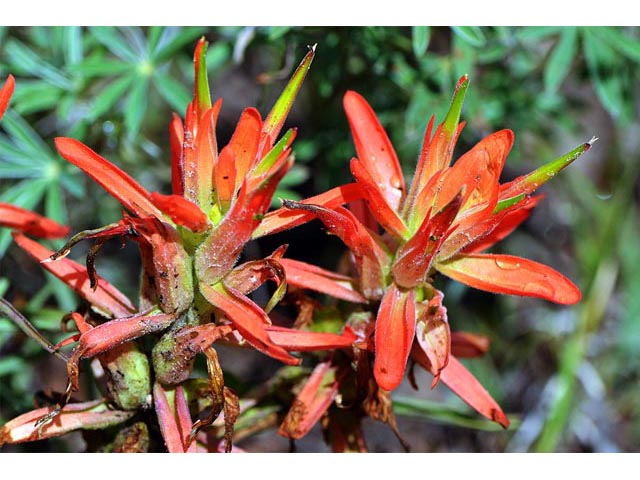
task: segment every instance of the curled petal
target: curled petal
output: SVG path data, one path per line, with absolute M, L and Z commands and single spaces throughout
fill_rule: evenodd
M 375 330 L 375 350 L 374 375 L 377 383 L 383 390 L 392 391 L 401 383 L 415 333 L 416 323 L 416 310 L 413 290 L 405 291 L 401 290 L 393 283 L 387 290 L 381 302 L 376 321 Z
M 367 301 L 358 291 L 356 282 L 353 278 L 335 273 L 307 263 L 289 259 L 281 259 L 280 263 L 284 267 L 288 284 L 291 285 L 324 293 L 335 298 L 357 303 L 366 303 Z
M 473 242 L 464 247 L 463 253 L 478 253 L 484 251 L 508 236 L 511 233 L 523 222 L 529 217 L 532 211 L 542 198 L 542 196 L 537 196 L 531 198 L 524 202 L 520 202 L 520 207 L 509 211 L 502 215 L 498 214 L 495 225 L 486 236 L 482 236 Z M 483 223 L 490 225 L 489 219 Z
M 70 231 L 70 227 L 61 225 L 50 219 L 25 209 L 4 203 L 0 203 L 0 225 L 12 228 L 29 235 L 47 239 L 55 239 L 65 237 Z
M 460 252 L 473 253 L 489 247 L 510 233 L 517 224 L 525 219 L 523 212 L 527 212 L 536 206 L 541 197 L 524 197 L 519 201 L 497 212 L 490 212 L 486 211 L 466 217 L 455 226 L 455 231 L 450 234 L 438 253 L 438 261 L 443 261 L 454 256 Z
M 268 257 L 264 259 L 247 262 L 237 267 L 228 274 L 224 280 L 225 285 L 237 290 L 246 295 L 254 291 L 268 280 L 274 281 L 277 287 L 275 291 L 264 310 L 268 313 L 276 306 L 286 293 L 287 287 L 287 282 L 284 268 L 281 264 L 281 257 L 286 250 L 287 245 L 280 247 Z
M 447 365 L 449 361 L 451 348 L 451 334 L 447 316 L 446 309 L 442 303 L 443 295 L 440 291 L 435 291 L 435 296 L 424 305 L 416 323 L 416 339 L 418 344 L 428 358 L 431 366 L 431 372 L 434 376 L 434 380 L 432 384 L 432 389 L 436 385 L 440 377 L 441 372 Z
M 65 406 L 54 420 L 42 427 L 40 436 L 35 423 L 40 419 L 53 411 L 55 407 L 46 407 L 34 410 L 19 416 L 8 422 L 0 429 L 0 445 L 19 443 L 60 436 L 79 429 L 93 430 L 106 428 L 124 422 L 135 415 L 136 411 L 123 411 L 111 409 L 108 401 L 102 399 L 94 401 L 69 404 Z
M 462 207 L 462 212 L 467 211 L 476 206 L 481 206 L 492 210 L 497 200 L 500 176 L 507 156 L 513 145 L 514 135 L 511 130 L 501 130 L 484 138 L 471 149 L 459 158 L 450 170 L 450 178 L 443 184 L 443 188 L 438 195 L 437 206 L 444 205 L 455 195 L 463 185 L 467 186 L 468 194 Z
M 542 298 L 559 304 L 573 304 L 578 302 L 581 297 L 580 291 L 576 285 L 557 271 L 545 265 L 524 258 L 507 255 L 487 254 L 462 254 L 443 263 L 438 264 L 436 268 L 442 273 L 455 280 L 478 289 L 490 292 Z

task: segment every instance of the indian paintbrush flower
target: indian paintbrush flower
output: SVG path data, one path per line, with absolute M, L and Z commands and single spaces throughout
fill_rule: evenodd
M 590 148 L 595 138 L 534 172 L 503 184 L 498 180 L 515 137 L 509 129 L 488 135 L 450 166 L 453 151 L 463 126 L 458 120 L 469 81 L 465 75 L 458 82 L 448 114 L 432 135 L 434 118 L 429 123 L 413 180 L 408 189 L 396 154 L 387 135 L 366 100 L 351 90 L 343 98 L 358 157 L 351 159 L 351 170 L 356 182 L 327 194 L 300 202 L 284 201 L 284 208 L 269 215 L 262 224 L 260 233 L 264 234 L 317 218 L 350 249 L 357 274 L 352 278 L 333 274 L 313 266 L 289 260 L 283 261 L 290 284 L 319 291 L 350 302 L 367 303 L 377 310 L 372 343 L 365 337 L 359 345 L 374 352 L 373 377 L 383 391 L 393 391 L 402 381 L 409 357 L 434 375 L 433 387 L 440 379 L 480 413 L 506 427 L 508 420 L 496 402 L 456 358 L 457 350 L 463 356 L 474 356 L 485 351 L 483 338 L 459 332 L 454 345 L 442 293 L 432 286 L 433 276 L 439 272 L 466 285 L 490 292 L 538 297 L 560 304 L 572 304 L 580 300 L 580 291 L 570 280 L 551 268 L 530 260 L 509 255 L 482 253 L 510 233 L 527 218 L 541 197 L 532 195 L 536 189 Z M 341 205 L 362 198 L 368 208 L 351 211 Z M 319 401 L 305 388 L 302 395 L 309 411 Z M 329 405 L 326 395 L 335 395 L 338 387 L 325 391 L 322 406 Z M 322 413 L 315 408 L 316 420 Z M 319 383 L 313 375 L 309 381 Z M 377 225 L 385 230 L 380 234 Z
M 218 151 L 215 130 L 222 100 L 211 103 L 205 63 L 206 43 L 201 39 L 195 51 L 195 92 L 193 102 L 188 105 L 185 123 L 175 114 L 169 128 L 172 157 L 172 194 L 150 193 L 115 165 L 75 139 L 56 138 L 59 154 L 82 170 L 118 200 L 127 210 L 120 222 L 74 235 L 60 251 L 54 253 L 20 233 L 13 236 L 18 245 L 72 288 L 92 306 L 87 316 L 75 313 L 70 316 L 80 332 L 57 346 L 77 342 L 67 361 L 69 382 L 65 396 L 58 405 L 9 423 L 0 432 L 1 442 L 16 442 L 63 433 L 69 429 L 50 427 L 58 416 L 80 425 L 73 411 L 87 412 L 84 418 L 98 425 L 104 415 L 101 404 L 64 407 L 73 391 L 77 391 L 80 359 L 98 357 L 110 377 L 110 400 L 124 411 L 147 407 L 152 397 L 163 435 L 169 451 L 192 451 L 195 433 L 224 410 L 226 449 L 230 449 L 234 415 L 239 411 L 238 398 L 225 384 L 212 343 L 221 340 L 237 345 L 248 345 L 287 364 L 298 365 L 301 360 L 288 352 L 303 351 L 350 346 L 354 338 L 349 332 L 339 335 L 299 331 L 272 325 L 267 313 L 278 302 L 286 290 L 285 272 L 279 262 L 287 247 L 280 247 L 270 257 L 236 265 L 238 258 L 269 207 L 276 187 L 292 165 L 291 146 L 297 132 L 291 128 L 277 141 L 282 126 L 313 59 L 315 47 L 311 47 L 265 121 L 255 108 L 246 108 L 228 145 Z M 139 307 L 95 273 L 94 258 L 105 241 L 112 237 L 130 237 L 140 246 L 143 271 Z M 206 354 L 215 409 L 208 419 L 192 423 L 180 384 L 189 377 L 197 352 Z M 145 335 L 166 330 L 151 352 L 155 382 L 152 387 L 147 357 L 139 352 L 134 340 Z M 268 280 L 276 282 L 276 291 L 264 310 L 246 296 Z M 87 258 L 86 268 L 65 257 L 76 243 L 85 239 L 96 239 Z M 130 417 L 117 415 L 108 422 Z M 17 323 L 28 321 L 15 317 Z

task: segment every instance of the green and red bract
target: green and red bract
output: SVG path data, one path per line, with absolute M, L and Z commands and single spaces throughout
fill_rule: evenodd
M 595 138 L 530 174 L 501 185 L 499 179 L 507 156 L 513 144 L 514 136 L 510 130 L 503 130 L 487 136 L 451 165 L 452 153 L 463 126 L 458 120 L 469 81 L 465 75 L 458 82 L 448 114 L 432 135 L 434 120 L 430 121 L 413 180 L 407 192 L 397 156 L 386 133 L 366 100 L 351 90 L 344 96 L 344 106 L 351 129 L 358 157 L 351 160 L 351 168 L 359 193 L 353 193 L 341 203 L 330 197 L 316 197 L 315 201 L 285 202 L 284 208 L 271 214 L 273 230 L 301 223 L 293 214 L 311 214 L 322 222 L 329 232 L 338 236 L 351 249 L 357 272 L 356 278 L 342 277 L 333 281 L 327 274 L 317 279 L 310 276 L 298 281 L 297 273 L 314 268 L 300 263 L 287 263 L 293 274 L 289 279 L 290 284 L 331 294 L 346 300 L 344 285 L 359 285 L 360 293 L 376 308 L 374 376 L 377 383 L 383 390 L 392 391 L 402 382 L 409 355 L 434 375 L 434 386 L 439 378 L 479 412 L 507 427 L 508 420 L 497 404 L 453 355 L 450 329 L 441 294 L 430 284 L 437 271 L 469 286 L 490 292 L 542 298 L 556 303 L 573 304 L 582 298 L 578 287 L 552 268 L 530 260 L 508 255 L 481 253 L 507 235 L 526 219 L 540 198 L 532 196 L 535 190 L 589 149 Z M 370 220 L 353 214 L 341 205 L 362 197 L 368 206 L 367 218 L 372 216 L 385 231 L 381 236 L 375 228 L 364 228 Z M 465 352 L 478 351 L 472 342 L 462 342 L 469 345 Z
M 216 124 L 222 101 L 211 103 L 205 62 L 206 44 L 203 38 L 196 47 L 194 100 L 188 105 L 184 124 L 176 114 L 170 124 L 170 144 L 172 156 L 172 194 L 151 193 L 114 164 L 74 138 L 56 138 L 58 152 L 112 195 L 126 210 L 120 222 L 74 235 L 60 251 L 54 253 L 20 233 L 13 236 L 17 244 L 88 302 L 93 312 L 88 321 L 79 313 L 71 316 L 80 332 L 60 343 L 59 347 L 77 342 L 67 361 L 69 385 L 62 401 L 39 418 L 34 431 L 57 435 L 73 429 L 78 416 L 67 415 L 66 403 L 77 389 L 80 359 L 98 357 L 106 371 L 117 369 L 130 383 L 139 380 L 140 388 L 133 392 L 114 391 L 110 398 L 123 412 L 148 407 L 148 398 L 153 397 L 166 447 L 171 451 L 195 451 L 192 441 L 203 422 L 191 423 L 180 384 L 190 376 L 195 354 L 205 353 L 211 366 L 210 381 L 219 387 L 221 374 L 212 344 L 217 341 L 250 346 L 284 363 L 296 365 L 302 360 L 289 352 L 349 348 L 355 337 L 351 334 L 319 333 L 273 326 L 267 313 L 286 292 L 285 270 L 279 263 L 285 248 L 280 248 L 269 257 L 236 266 L 245 244 L 250 241 L 271 203 L 277 185 L 292 166 L 291 146 L 297 131 L 289 130 L 278 140 L 279 133 L 313 59 L 316 47 L 311 47 L 264 122 L 256 108 L 247 108 L 242 114 L 229 144 L 219 151 L 216 136 Z M 129 237 L 139 245 L 143 268 L 141 293 L 138 307 L 96 274 L 93 261 L 99 249 L 110 237 Z M 24 233 L 50 238 L 64 236 L 69 230 L 29 212 L 1 205 L 0 221 Z M 156 383 L 151 389 L 149 367 L 129 357 L 138 353 L 135 342 L 138 337 L 166 330 L 153 349 L 151 356 Z M 230 450 L 235 400 L 228 388 L 214 397 L 229 419 L 229 432 L 225 433 L 226 448 Z M 263 308 L 246 296 L 268 280 L 276 282 L 277 289 L 268 305 Z M 85 267 L 65 258 L 75 244 L 84 239 L 95 239 Z M 14 83 L 12 77 L 1 90 L 0 107 L 5 108 Z M 2 431 L 6 442 L 16 438 L 10 424 Z M 51 429 L 51 422 L 66 422 L 72 425 L 68 428 Z

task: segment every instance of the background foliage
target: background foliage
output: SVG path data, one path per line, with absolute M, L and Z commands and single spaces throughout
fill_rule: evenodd
M 544 189 L 547 197 L 524 227 L 501 244 L 505 251 L 545 262 L 564 272 L 582 288 L 583 301 L 571 308 L 553 306 L 542 301 L 487 295 L 442 280 L 450 320 L 457 328 L 483 333 L 493 340 L 490 356 L 469 365 L 515 422 L 509 431 L 492 431 L 444 388 L 428 391 L 426 379 L 417 397 L 404 385 L 395 396 L 402 430 L 415 451 L 634 451 L 640 443 L 640 295 L 640 255 L 638 211 L 640 163 L 640 28 L 605 27 L 371 27 L 367 28 L 235 27 L 130 27 L 0 28 L 0 79 L 13 72 L 17 79 L 16 93 L 0 128 L 0 199 L 41 212 L 78 230 L 104 225 L 119 218 L 119 205 L 60 158 L 51 145 L 55 136 L 72 136 L 91 146 L 151 189 L 169 192 L 170 176 L 167 128 L 172 110 L 183 116 L 192 86 L 191 56 L 196 39 L 203 34 L 211 41 L 207 61 L 214 97 L 224 97 L 218 142 L 225 144 L 243 107 L 253 104 L 265 113 L 308 44 L 318 43 L 317 57 L 288 122 L 300 128 L 295 147 L 297 164 L 276 196 L 294 199 L 316 193 L 349 180 L 348 160 L 355 154 L 340 101 L 346 90 L 355 89 L 370 101 L 389 133 L 407 173 L 412 172 L 430 114 L 442 119 L 458 76 L 469 72 L 471 86 L 462 115 L 467 123 L 457 150 L 461 153 L 492 131 L 511 127 L 517 138 L 502 179 L 509 179 L 534 168 L 596 135 L 601 139 L 588 154 Z M 62 390 L 65 370 L 0 318 L 0 424 L 31 407 L 35 390 Z M 0 232 L 0 294 L 9 298 L 45 332 L 57 332 L 61 315 L 75 307 L 76 299 L 54 279 L 46 277 L 10 243 L 8 232 Z M 333 267 L 341 246 L 336 239 L 318 234 L 319 226 L 312 224 L 254 246 L 246 255 L 257 255 L 280 243 L 305 241 L 289 253 Z M 134 297 L 138 283 L 135 250 L 114 245 L 99 258 L 99 272 Z M 370 424 L 373 451 L 399 450 L 399 445 L 382 425 Z M 239 446 L 257 450 L 286 450 L 288 444 L 271 432 Z M 266 378 L 259 361 L 236 369 L 237 381 Z M 33 449 L 75 450 L 75 444 L 54 441 L 25 447 Z M 301 443 L 300 450 L 322 451 L 318 432 Z

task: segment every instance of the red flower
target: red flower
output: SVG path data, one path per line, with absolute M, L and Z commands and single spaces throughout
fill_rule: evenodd
M 498 180 L 513 142 L 513 133 L 507 129 L 487 136 L 450 166 L 453 150 L 463 125 L 458 123 L 468 79 L 465 75 L 459 80 L 448 115 L 432 136 L 433 118 L 429 124 L 413 181 L 407 190 L 398 159 L 388 137 L 368 103 L 357 93 L 350 91 L 344 96 L 344 105 L 351 128 L 358 157 L 351 160 L 351 170 L 357 184 L 299 203 L 285 201 L 285 208 L 268 215 L 261 227 L 260 235 L 280 230 L 315 217 L 321 220 L 330 232 L 340 237 L 352 252 L 358 274 L 356 279 L 333 280 L 328 272 L 319 279 L 305 278 L 299 281 L 295 274 L 317 268 L 298 263 L 285 262 L 291 284 L 324 292 L 346 300 L 359 301 L 355 285 L 359 285 L 359 292 L 371 302 L 380 302 L 375 323 L 375 351 L 374 374 L 379 386 L 388 391 L 395 389 L 402 380 L 409 355 L 435 375 L 434 385 L 440 378 L 480 413 L 507 426 L 508 421 L 497 404 L 453 355 L 450 329 L 441 293 L 431 286 L 432 277 L 438 272 L 472 287 L 491 292 L 543 298 L 560 304 L 572 304 L 580 300 L 580 291 L 570 280 L 551 268 L 527 259 L 506 255 L 480 253 L 506 236 L 528 217 L 540 198 L 531 196 L 536 189 L 590 148 L 595 139 L 581 145 L 569 153 L 529 174 L 501 185 Z M 365 213 L 356 215 L 339 205 L 359 198 L 363 198 L 369 208 Z M 463 342 L 462 351 L 473 352 L 473 342 Z M 385 235 L 377 234 L 376 222 L 384 228 Z
M 289 352 L 351 347 L 354 337 L 350 332 L 340 335 L 300 331 L 272 326 L 268 313 L 286 292 L 284 269 L 279 262 L 286 248 L 282 246 L 269 257 L 235 266 L 239 256 L 268 209 L 277 185 L 292 165 L 291 148 L 296 132 L 290 129 L 276 142 L 283 124 L 314 57 L 314 48 L 310 49 L 265 121 L 254 107 L 244 110 L 229 144 L 218 152 L 215 131 L 221 100 L 211 104 L 206 71 L 206 42 L 201 39 L 194 56 L 196 79 L 194 101 L 188 105 L 185 124 L 175 114 L 170 126 L 172 161 L 172 195 L 150 193 L 122 170 L 75 139 L 56 138 L 59 154 L 85 172 L 122 204 L 127 211 L 119 223 L 77 234 L 56 254 L 23 235 L 14 235 L 16 243 L 86 300 L 99 315 L 95 327 L 78 314 L 71 316 L 80 332 L 57 346 L 78 342 L 68 359 L 69 387 L 59 406 L 8 423 L 0 431 L 0 442 L 16 442 L 65 432 L 82 426 L 82 418 L 92 425 L 104 417 L 109 424 L 128 415 L 106 417 L 101 408 L 81 414 L 69 413 L 85 409 L 84 405 L 64 407 L 72 392 L 78 390 L 79 360 L 97 356 L 106 369 L 126 378 L 111 384 L 110 398 L 122 411 L 148 407 L 148 398 L 152 398 L 169 451 L 193 451 L 191 440 L 203 422 L 191 423 L 180 384 L 190 376 L 195 354 L 206 353 L 214 397 L 229 423 L 225 447 L 231 449 L 232 419 L 239 399 L 224 384 L 212 344 L 217 341 L 250 346 L 283 362 L 296 365 L 302 361 Z M 140 246 L 143 267 L 141 300 L 138 307 L 96 274 L 93 264 L 96 253 L 108 237 L 129 236 Z M 4 223 L 19 227 L 24 232 L 51 236 L 56 232 L 46 219 L 37 220 L 0 205 L 0 213 L 13 212 Z M 132 341 L 141 336 L 168 329 L 151 352 L 156 383 L 152 391 L 148 361 Z M 87 238 L 96 240 L 84 267 L 64 257 L 75 243 Z M 271 301 L 263 310 L 246 295 L 271 279 L 278 287 Z M 42 344 L 49 346 L 22 316 L 12 314 L 12 318 Z M 12 77 L 0 96 L 4 110 L 13 82 Z M 23 422 L 41 418 L 27 428 Z

